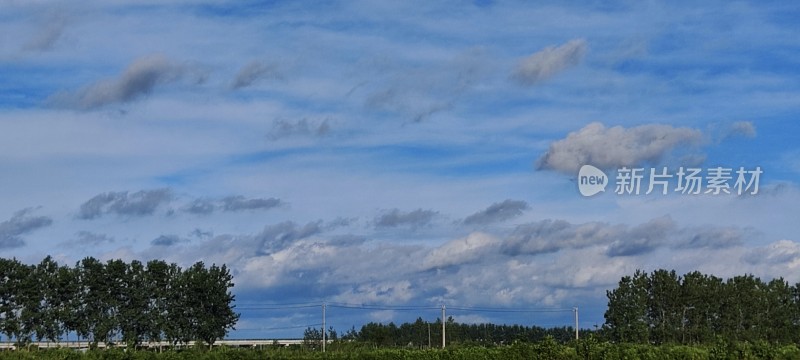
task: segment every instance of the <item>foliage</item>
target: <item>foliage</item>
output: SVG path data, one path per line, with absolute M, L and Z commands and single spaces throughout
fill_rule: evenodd
M 15 259 L 0 259 L 0 332 L 22 348 L 36 339 L 59 342 L 65 334 L 74 333 L 90 342 L 90 347 L 95 348 L 100 343 L 121 343 L 134 350 L 144 341 L 159 341 L 166 338 L 173 343 L 201 340 L 210 345 L 217 339 L 224 337 L 237 321 L 240 315 L 233 311 L 232 276 L 225 265 L 207 267 L 200 261 L 184 272 L 176 265 L 153 259 L 145 265 L 138 261 L 127 263 L 120 260 L 110 260 L 104 263 L 90 257 L 81 260 L 74 267 L 60 266 L 49 255 L 37 265 L 26 265 Z
M 119 348 L 82 352 L 66 349 L 28 350 L 0 352 L 0 359 L 38 359 L 51 360 L 60 359 L 77 360 L 114 359 L 151 360 L 205 360 L 232 359 L 239 360 L 262 359 L 305 360 L 327 359 L 332 360 L 415 360 L 496 359 L 500 360 L 545 359 L 551 360 L 594 359 L 614 360 L 619 359 L 695 359 L 699 360 L 734 359 L 798 359 L 800 351 L 796 345 L 779 346 L 762 342 L 739 342 L 711 345 L 657 345 L 601 342 L 591 337 L 580 341 L 562 344 L 549 337 L 538 342 L 530 343 L 517 342 L 513 344 L 493 347 L 469 346 L 456 346 L 444 349 L 374 348 L 359 347 L 335 348 L 325 353 L 301 347 L 269 347 L 261 349 L 242 349 L 219 347 L 209 350 L 205 347 L 192 347 L 181 350 L 169 350 L 161 352 L 146 350 L 128 350 Z
M 782 277 L 766 282 L 752 275 L 737 276 L 725 281 L 714 276 L 693 272 L 678 277 L 675 271 L 657 270 L 649 274 L 638 271 L 632 276 L 626 276 L 621 279 L 616 289 L 607 292 L 608 302 L 603 332 L 611 341 L 647 344 L 713 344 L 719 339 L 737 343 L 754 343 L 760 341 L 782 344 L 796 343 L 800 337 L 800 284 L 791 287 Z

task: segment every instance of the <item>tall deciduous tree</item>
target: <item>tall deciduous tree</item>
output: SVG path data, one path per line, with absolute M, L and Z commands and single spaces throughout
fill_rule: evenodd
M 609 300 L 607 310 L 605 314 L 606 324 L 610 329 L 612 340 L 623 342 L 646 342 L 649 338 L 648 309 L 648 278 L 646 273 L 637 270 L 633 276 L 624 276 L 620 281 L 617 288 L 606 293 Z
M 239 319 L 239 314 L 235 313 L 233 302 L 235 298 L 230 290 L 233 286 L 232 276 L 226 266 L 219 267 L 214 265 L 207 269 L 202 262 L 197 262 L 184 273 L 186 289 L 185 303 L 189 312 L 189 317 L 192 321 L 192 331 L 193 335 L 211 345 L 218 339 L 223 338 Z

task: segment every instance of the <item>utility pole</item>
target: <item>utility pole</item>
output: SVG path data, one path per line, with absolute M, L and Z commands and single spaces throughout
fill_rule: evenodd
M 428 349 L 432 348 L 431 347 L 431 329 L 429 321 L 427 324 L 428 330 Z
M 574 307 L 573 309 L 575 318 L 575 339 L 578 340 L 579 338 L 579 330 L 578 307 Z
M 326 352 L 326 305 L 323 301 L 322 308 L 322 352 Z
M 441 308 L 442 312 L 442 349 L 444 349 L 446 345 L 446 316 L 445 305 L 443 304 Z

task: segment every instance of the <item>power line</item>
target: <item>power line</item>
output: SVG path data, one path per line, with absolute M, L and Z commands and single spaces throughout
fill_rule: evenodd
M 448 309 L 453 310 L 467 311 L 476 312 L 484 312 L 507 313 L 550 313 L 567 312 L 571 312 L 574 310 L 571 308 L 543 308 L 539 309 L 535 308 L 497 308 L 475 307 L 467 307 L 449 306 Z
M 306 328 L 320 326 L 323 324 L 319 323 L 314 323 L 316 324 L 298 325 L 294 326 L 276 327 L 272 327 L 250 328 L 245 328 L 235 329 L 238 331 L 254 331 L 277 330 L 284 330 L 293 329 Z
M 244 307 L 236 307 L 235 310 L 275 310 L 292 309 L 311 308 L 315 308 L 319 307 L 319 304 L 315 304 L 313 305 L 295 305 L 273 306 L 266 306 Z
M 380 305 L 353 304 L 339 303 L 328 303 L 328 306 L 337 308 L 350 309 L 377 310 L 386 310 L 405 311 L 428 310 L 434 310 L 439 309 L 439 307 L 427 306 L 402 306 Z

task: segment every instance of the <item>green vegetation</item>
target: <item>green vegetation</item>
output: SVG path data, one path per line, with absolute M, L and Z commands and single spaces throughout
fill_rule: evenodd
M 379 348 L 344 342 L 332 344 L 330 350 L 325 353 L 305 347 L 269 347 L 262 349 L 237 349 L 221 347 L 210 350 L 204 347 L 196 347 L 178 351 L 171 350 L 162 352 L 142 350 L 128 352 L 120 348 L 90 351 L 83 353 L 66 349 L 38 350 L 26 350 L 0 353 L 0 359 L 57 359 L 82 360 L 109 359 L 174 360 L 205 360 L 230 359 L 241 360 L 256 359 L 311 360 L 321 359 L 340 360 L 405 360 L 418 359 L 422 360 L 489 359 L 506 360 L 539 359 L 558 360 L 603 359 L 607 360 L 626 359 L 648 359 L 659 360 L 682 359 L 712 360 L 765 359 L 800 359 L 800 349 L 795 345 L 776 345 L 763 342 L 739 342 L 735 343 L 721 342 L 716 344 L 691 346 L 681 345 L 616 344 L 608 342 L 600 342 L 593 337 L 562 344 L 549 337 L 538 342 L 529 343 L 518 342 L 510 345 L 487 347 L 477 346 L 456 346 L 440 349 Z
M 60 266 L 49 256 L 37 265 L 26 265 L 14 259 L 0 259 L 0 332 L 17 343 L 17 347 L 23 347 L 34 339 L 58 342 L 67 334 L 72 333 L 89 340 L 93 349 L 99 343 L 121 342 L 133 349 L 144 341 L 157 341 L 166 340 L 174 344 L 202 340 L 210 345 L 217 339 L 224 337 L 240 316 L 233 311 L 234 296 L 228 291 L 233 286 L 232 277 L 225 265 L 207 267 L 200 261 L 184 271 L 176 265 L 153 259 L 145 265 L 138 261 L 127 263 L 120 260 L 110 260 L 104 263 L 88 256 L 73 267 Z
M 535 326 L 484 324 L 464 324 L 456 322 L 449 316 L 446 325 L 447 346 L 462 345 L 493 346 L 521 342 L 534 343 L 550 337 L 562 344 L 574 339 L 575 335 L 573 327 L 560 327 L 546 328 Z M 440 319 L 430 323 L 425 322 L 421 317 L 414 322 L 397 325 L 393 323 L 385 324 L 371 322 L 365 325 L 358 331 L 354 328 L 349 330 L 341 336 L 341 340 L 367 345 L 373 347 L 402 347 L 422 349 L 441 346 L 441 334 L 442 324 Z M 304 340 L 308 343 L 320 342 L 322 338 L 320 329 L 308 328 L 304 334 Z M 326 338 L 332 340 L 339 340 L 339 335 L 334 329 L 328 329 Z M 592 333 L 582 329 L 581 334 L 585 336 Z
M 674 271 L 658 270 L 649 275 L 638 270 L 633 276 L 624 276 L 616 289 L 607 292 L 609 302 L 605 316 L 606 322 L 603 333 L 607 339 L 616 342 L 647 344 L 713 344 L 721 339 L 732 343 L 743 342 L 755 343 L 761 341 L 778 344 L 795 344 L 800 342 L 800 284 L 791 286 L 781 278 L 765 282 L 751 275 L 737 276 L 725 281 L 715 276 L 692 272 L 680 277 Z

